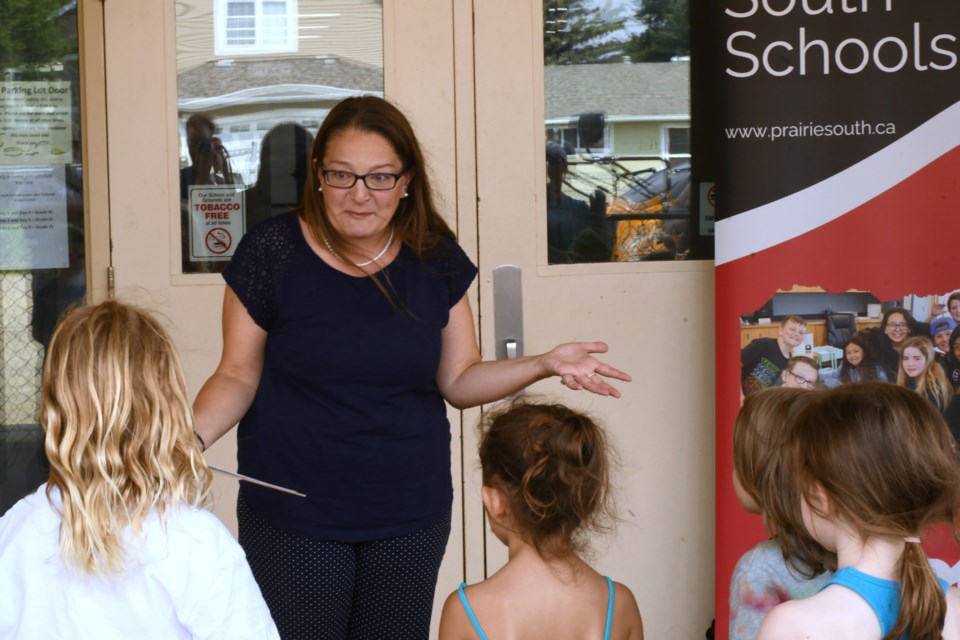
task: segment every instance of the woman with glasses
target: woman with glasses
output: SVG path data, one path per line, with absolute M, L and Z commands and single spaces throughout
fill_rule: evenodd
M 884 370 L 888 380 L 896 380 L 900 366 L 900 354 L 904 341 L 913 334 L 917 333 L 916 328 L 916 323 L 909 311 L 901 307 L 893 307 L 884 312 L 879 331 L 873 330 L 868 335 L 868 343 L 872 351 L 872 357 Z
M 244 483 L 238 499 L 239 538 L 283 638 L 427 638 L 438 571 L 450 531 L 452 507 L 451 436 L 444 401 L 459 409 L 499 400 L 540 379 L 558 375 L 567 388 L 616 397 L 620 394 L 605 378 L 628 381 L 630 376 L 592 357 L 608 348 L 601 342 L 564 344 L 542 355 L 486 363 L 480 358 L 467 291 L 477 271 L 436 209 L 427 167 L 411 125 L 394 105 L 377 97 L 347 98 L 328 113 L 313 144 L 303 203 L 297 210 L 268 219 L 244 237 L 224 275 L 227 285 L 223 309 L 224 345 L 220 365 L 201 390 L 194 405 L 198 437 L 209 446 L 239 421 L 237 440 L 240 473 L 306 494 L 303 498 Z
M 816 362 L 811 358 L 807 356 L 794 356 L 788 360 L 786 367 L 781 371 L 781 386 L 792 388 L 799 388 L 812 389 L 816 387 L 818 383 L 818 368 Z

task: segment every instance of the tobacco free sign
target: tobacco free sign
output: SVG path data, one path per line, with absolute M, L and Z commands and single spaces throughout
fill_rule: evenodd
M 238 240 L 242 237 L 244 230 L 243 194 L 233 186 L 205 186 L 195 185 L 190 187 L 188 199 L 191 223 L 190 246 L 192 261 L 229 260 L 233 255 Z

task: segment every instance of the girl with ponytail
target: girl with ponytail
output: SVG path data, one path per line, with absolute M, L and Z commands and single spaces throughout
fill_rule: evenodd
M 509 562 L 487 580 L 468 587 L 464 584 L 447 598 L 440 623 L 440 640 L 534 637 L 628 639 L 643 639 L 642 619 L 631 589 L 598 573 L 580 557 L 586 546 L 586 533 L 607 531 L 614 519 L 609 474 L 610 463 L 605 432 L 590 418 L 561 405 L 539 403 L 526 398 L 485 416 L 481 429 L 480 457 L 483 481 L 481 492 L 491 530 L 509 549 Z
M 810 537 L 837 555 L 838 571 L 815 596 L 778 605 L 763 622 L 759 639 L 840 638 L 855 640 L 951 640 L 960 637 L 960 592 L 936 576 L 920 543 L 920 533 L 934 522 L 954 522 L 960 491 L 960 469 L 956 444 L 937 409 L 919 395 L 903 387 L 879 382 L 842 386 L 812 399 L 799 413 L 787 438 L 786 453 L 788 473 L 801 493 L 797 510 Z

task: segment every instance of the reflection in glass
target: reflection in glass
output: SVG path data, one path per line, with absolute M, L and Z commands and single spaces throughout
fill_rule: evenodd
M 688 0 L 667 0 L 639 3 L 628 0 L 616 0 L 600 3 L 589 0 L 544 0 L 544 29 L 548 263 L 702 259 L 713 255 L 698 255 L 705 243 L 693 241 L 695 235 L 709 233 L 700 228 L 695 206 L 691 206 Z
M 383 95 L 382 2 L 366 0 L 182 0 L 177 3 L 178 111 L 181 128 L 180 176 L 182 269 L 186 273 L 223 271 L 242 235 L 260 220 L 298 206 L 305 183 L 312 139 L 327 112 L 341 99 L 355 95 Z
M 68 306 L 83 300 L 86 294 L 80 116 L 80 83 L 76 1 L 35 0 L 7 5 L 0 23 L 0 274 L 0 482 L 0 514 L 45 481 L 48 471 L 43 448 L 43 432 L 38 423 L 39 393 L 44 355 L 59 317 Z

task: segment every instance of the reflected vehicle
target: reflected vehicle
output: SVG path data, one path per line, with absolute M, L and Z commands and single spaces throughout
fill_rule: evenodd
M 687 238 L 690 228 L 690 205 L 691 183 L 690 160 L 684 159 L 673 162 L 659 170 L 642 171 L 628 176 L 634 184 L 611 198 L 606 211 L 608 218 L 615 222 L 615 236 L 613 241 L 612 260 L 620 262 L 655 260 L 684 260 L 690 250 Z

